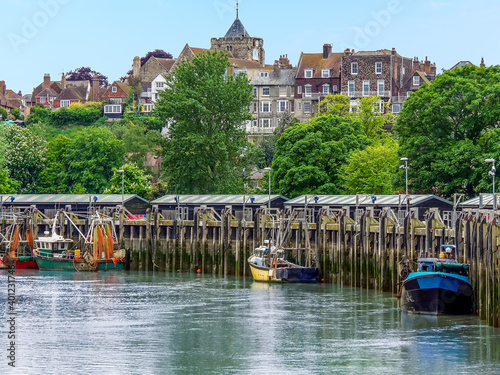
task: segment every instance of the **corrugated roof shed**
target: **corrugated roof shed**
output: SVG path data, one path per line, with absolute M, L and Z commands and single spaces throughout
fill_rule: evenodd
M 151 204 L 158 205 L 164 204 L 167 205 L 173 205 L 177 204 L 176 198 L 179 197 L 180 204 L 201 205 L 209 205 L 213 204 L 222 205 L 226 205 L 243 204 L 243 200 L 246 199 L 246 205 L 252 204 L 250 197 L 254 198 L 253 205 L 266 205 L 269 201 L 269 195 L 167 195 L 151 202 Z M 280 195 L 271 195 L 271 203 L 273 200 L 280 199 L 286 200 L 288 199 Z
M 0 195 L 0 201 L 10 203 L 11 201 L 10 197 L 15 197 L 13 204 L 36 204 L 47 203 L 62 204 L 83 203 L 87 203 L 97 197 L 97 204 L 101 203 L 114 204 L 120 205 L 122 201 L 122 194 L 21 194 L 17 195 Z M 148 204 L 148 201 L 136 195 L 130 194 L 124 194 L 124 203 L 133 199 L 139 199 Z
M 397 206 L 401 204 L 406 204 L 405 199 L 405 194 L 399 195 L 322 195 L 318 195 L 317 205 L 326 206 L 354 206 L 357 204 L 360 206 L 372 206 L 373 204 L 371 196 L 376 197 L 376 204 L 379 206 Z M 453 205 L 453 203 L 443 198 L 433 195 L 409 195 L 411 206 L 417 206 L 426 202 L 432 199 L 436 199 L 443 203 Z M 305 203 L 306 196 L 305 195 L 286 201 L 284 206 L 291 206 L 304 205 Z M 314 201 L 314 195 L 307 195 L 309 203 L 310 204 Z
M 493 194 L 489 193 L 491 194 L 481 194 L 478 196 L 469 200 L 463 202 L 459 204 L 459 207 L 463 209 L 467 208 L 467 209 L 471 208 L 472 209 L 477 208 L 488 209 L 492 209 L 493 207 Z M 499 200 L 500 202 L 498 195 L 497 197 L 497 207 L 500 207 Z

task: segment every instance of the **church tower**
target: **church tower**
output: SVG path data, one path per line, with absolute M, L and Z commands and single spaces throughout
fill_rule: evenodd
M 252 60 L 259 62 L 262 67 L 265 63 L 265 52 L 263 46 L 263 39 L 259 38 L 251 37 L 246 30 L 239 18 L 239 4 L 236 2 L 236 18 L 224 37 L 220 38 L 211 38 L 211 50 L 226 51 L 230 55 L 228 56 L 241 59 Z

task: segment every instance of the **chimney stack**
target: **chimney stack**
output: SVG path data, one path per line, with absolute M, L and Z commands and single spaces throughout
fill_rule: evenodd
M 97 76 L 93 76 L 92 81 L 92 101 L 95 102 L 100 101 L 99 80 Z
M 396 54 L 396 50 L 393 46 L 392 51 L 392 55 L 395 55 Z
M 137 55 L 133 60 L 133 76 L 135 77 L 139 77 L 140 73 L 141 63 L 140 59 Z
M 329 58 L 332 52 L 332 45 L 330 44 L 324 44 L 323 49 L 323 59 L 325 60 Z
M 0 81 L 0 96 L 4 96 L 6 92 L 6 86 L 5 81 Z
M 61 79 L 61 83 L 62 89 L 65 89 L 66 87 L 66 78 L 64 73 L 62 73 Z
M 481 59 L 480 67 L 485 67 L 484 58 L 483 56 Z
M 46 73 L 45 72 L 44 77 L 43 88 L 45 89 L 49 89 L 50 87 L 50 74 Z

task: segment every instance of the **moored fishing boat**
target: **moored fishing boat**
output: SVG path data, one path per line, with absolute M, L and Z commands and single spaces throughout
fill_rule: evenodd
M 11 214 L 2 216 L 2 219 L 6 219 L 12 221 L 2 233 L 0 231 L 0 269 L 4 269 L 14 267 L 17 269 L 34 269 L 38 268 L 33 256 L 32 252 L 35 247 L 33 239 L 33 233 L 30 217 L 18 214 Z M 22 240 L 21 232 L 25 231 L 26 240 Z
M 306 267 L 295 264 L 286 260 L 284 250 L 271 245 L 270 241 L 266 240 L 264 244 L 255 249 L 253 255 L 249 257 L 248 261 L 254 281 L 273 282 L 288 282 L 311 283 L 318 282 L 319 278 L 319 268 L 315 267 Z
M 408 272 L 408 267 L 404 268 L 402 274 L 409 274 L 401 283 L 400 297 L 401 299 L 401 307 L 405 312 L 420 314 L 451 314 L 455 315 L 470 314 L 474 312 L 474 295 L 471 283 L 468 276 L 469 272 L 469 265 L 457 262 L 454 245 L 443 245 L 439 258 L 418 258 L 418 270 Z
M 124 270 L 124 251 L 114 249 L 117 244 L 116 234 L 112 219 L 97 213 L 91 216 L 90 228 L 86 236 L 80 232 L 78 228 L 72 221 L 70 217 L 63 211 L 64 215 L 74 226 L 79 233 L 83 244 L 81 248 L 74 248 L 72 239 L 67 239 L 57 233 L 56 229 L 57 217 L 54 220 L 51 234 L 40 237 L 35 241 L 37 248 L 35 251 L 35 259 L 38 266 L 41 270 L 82 271 L 99 271 Z

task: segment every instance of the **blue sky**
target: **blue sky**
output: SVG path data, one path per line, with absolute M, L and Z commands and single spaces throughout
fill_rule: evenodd
M 0 0 L 1 17 L 0 28 L 0 80 L 5 80 L 8 88 L 28 93 L 43 80 L 44 73 L 50 73 L 53 80 L 59 79 L 61 72 L 87 65 L 109 77 L 110 82 L 124 75 L 130 69 L 134 55 L 143 56 L 149 51 L 158 48 L 170 52 L 176 57 L 187 43 L 195 47 L 210 48 L 210 37 L 222 37 L 235 19 L 235 0 L 145 0 L 141 2 L 126 0 Z M 291 62 L 296 66 L 301 52 L 321 52 L 324 43 L 332 43 L 334 51 L 343 51 L 346 47 L 357 50 L 395 49 L 405 57 L 428 58 L 437 64 L 438 71 L 452 66 L 460 60 L 468 60 L 478 65 L 483 56 L 487 65 L 500 65 L 500 30 L 498 26 L 500 15 L 500 0 L 412 0 L 302 1 L 240 0 L 239 17 L 250 35 L 263 38 L 267 64 L 271 64 L 282 54 L 287 54 Z

